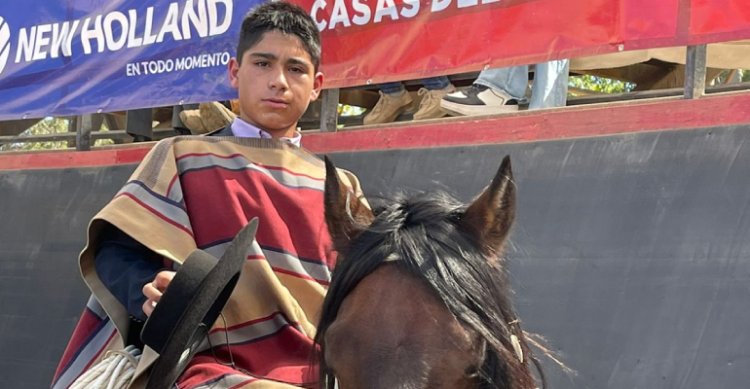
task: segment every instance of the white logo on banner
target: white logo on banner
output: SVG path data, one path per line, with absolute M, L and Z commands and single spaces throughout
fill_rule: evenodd
M 172 41 L 176 42 L 198 38 L 206 38 L 221 35 L 227 32 L 231 26 L 233 11 L 233 0 L 182 0 L 169 3 L 163 7 L 167 9 L 165 18 L 155 17 L 155 6 L 144 9 L 136 8 L 121 11 L 117 10 L 102 14 L 91 14 L 79 19 L 21 27 L 14 33 L 16 37 L 14 63 L 25 63 L 73 56 L 73 50 L 77 42 L 81 45 L 83 55 L 89 55 L 143 47 Z M 0 74 L 10 58 L 11 45 L 10 40 L 11 35 L 9 25 L 0 16 Z M 127 74 L 152 74 L 170 70 L 167 65 L 161 66 L 164 60 L 128 63 Z M 204 67 L 213 66 L 211 60 L 218 55 L 225 64 L 230 60 L 220 52 L 216 54 L 205 60 L 201 56 L 189 55 L 181 62 L 192 61 L 183 67 L 177 66 L 175 70 L 187 70 L 193 67 Z
M 7 22 L 6 23 L 2 17 L 0 17 L 0 74 L 4 70 L 10 51 L 10 29 Z

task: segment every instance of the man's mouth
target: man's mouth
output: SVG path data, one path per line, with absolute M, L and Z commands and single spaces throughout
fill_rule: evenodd
M 269 105 L 273 107 L 280 108 L 284 108 L 288 106 L 289 104 L 290 103 L 282 99 L 272 98 L 262 100 L 265 102 Z

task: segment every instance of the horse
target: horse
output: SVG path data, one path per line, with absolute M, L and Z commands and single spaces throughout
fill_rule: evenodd
M 515 216 L 515 188 L 511 168 L 510 157 L 506 156 L 488 187 L 468 206 L 443 192 L 424 193 L 408 196 L 401 194 L 372 208 L 342 185 L 332 162 L 326 157 L 325 218 L 338 258 L 323 306 L 315 339 L 319 352 L 318 356 L 320 387 L 348 389 L 407 388 L 501 388 L 524 389 L 537 387 L 537 380 L 544 381 L 540 365 L 532 353 L 519 319 L 512 306 L 509 282 L 501 252 Z M 532 372 L 530 363 L 534 365 L 538 378 Z

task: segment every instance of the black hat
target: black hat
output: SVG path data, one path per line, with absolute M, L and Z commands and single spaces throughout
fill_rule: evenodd
M 236 235 L 222 257 L 218 259 L 202 250 L 196 250 L 191 253 L 177 272 L 146 322 L 141 333 L 141 340 L 160 355 L 151 370 L 146 389 L 163 389 L 170 388 L 182 372 L 224 307 L 238 280 L 256 233 L 258 221 L 255 217 Z

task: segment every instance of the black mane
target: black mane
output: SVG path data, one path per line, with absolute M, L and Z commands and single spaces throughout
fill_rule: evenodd
M 395 264 L 426 283 L 458 320 L 481 336 L 486 343 L 485 362 L 477 373 L 479 388 L 519 388 L 534 387 L 533 379 L 514 352 L 511 335 L 515 335 L 521 343 L 524 354 L 529 360 L 531 355 L 510 300 L 511 293 L 504 268 L 504 262 L 499 258 L 487 258 L 482 247 L 459 229 L 459 222 L 467 207 L 443 191 L 407 196 L 401 193 L 390 200 L 381 200 L 372 208 L 375 218 L 370 226 L 363 226 L 364 231 L 356 237 L 339 257 L 324 304 L 315 342 L 323 347 L 326 330 L 335 319 L 343 301 L 359 282 L 387 260 L 396 260 Z M 333 388 L 334 379 L 322 355 L 319 359 L 321 376 L 327 388 Z

